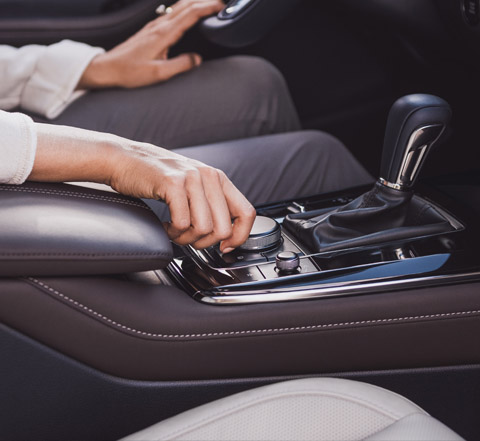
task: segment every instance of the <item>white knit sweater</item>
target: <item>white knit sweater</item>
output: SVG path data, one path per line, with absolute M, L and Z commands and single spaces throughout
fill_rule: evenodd
M 37 140 L 35 126 L 30 117 L 20 113 L 8 113 L 0 110 L 0 183 L 13 184 L 21 184 L 26 180 L 32 170 L 35 156 Z
M 34 112 L 49 118 L 55 118 L 74 100 L 86 91 L 75 90 L 81 75 L 94 56 L 103 52 L 103 49 L 91 47 L 86 44 L 65 40 L 50 46 L 28 45 L 19 49 L 0 44 L 0 109 L 9 110 L 20 107 L 28 111 Z M 32 171 L 36 148 L 36 134 L 34 122 L 25 115 L 18 113 L 8 113 L 0 110 L 0 183 L 19 184 L 24 182 Z

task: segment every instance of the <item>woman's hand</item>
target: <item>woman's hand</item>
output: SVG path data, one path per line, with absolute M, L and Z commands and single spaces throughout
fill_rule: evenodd
M 197 248 L 203 248 L 221 242 L 221 251 L 229 252 L 243 243 L 247 239 L 255 218 L 255 211 L 252 206 L 222 171 L 164 149 L 147 144 L 134 142 L 112 135 L 74 128 L 44 124 L 37 124 L 38 141 L 34 167 L 28 180 L 53 182 L 72 181 L 87 181 L 107 184 L 120 193 L 140 198 L 163 199 L 170 208 L 171 222 L 165 224 L 166 232 L 174 242 L 183 245 L 190 244 Z
M 201 64 L 201 57 L 195 53 L 184 54 L 168 59 L 169 48 L 177 42 L 184 34 L 190 28 L 202 18 L 218 12 L 226 5 L 220 0 L 180 0 L 172 6 L 171 13 L 163 15 L 147 24 L 138 32 L 127 40 L 106 53 L 96 56 L 84 72 L 77 87 L 83 89 L 114 87 L 122 87 L 131 88 L 144 86 L 167 80 L 178 74 L 189 70 Z
M 222 171 L 166 150 L 145 144 L 132 144 L 119 151 L 112 167 L 112 172 L 108 183 L 118 192 L 138 197 L 164 200 L 170 208 L 171 222 L 164 225 L 167 233 L 174 242 L 183 245 L 190 244 L 199 249 L 221 242 L 221 251 L 228 252 L 240 245 L 247 239 L 255 217 L 255 211 L 252 206 Z

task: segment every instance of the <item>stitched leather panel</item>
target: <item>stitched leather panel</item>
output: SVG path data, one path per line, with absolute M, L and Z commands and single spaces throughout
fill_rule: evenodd
M 0 280 L 0 321 L 76 359 L 105 372 L 126 378 L 150 380 L 193 380 L 275 375 L 309 374 L 344 371 L 407 368 L 475 363 L 480 361 L 480 348 L 472 342 L 472 337 L 480 332 L 480 284 L 469 284 L 339 298 L 261 305 L 225 306 L 220 308 L 195 302 L 186 294 L 174 288 L 105 277 L 77 277 L 60 279 Z
M 112 193 L 62 184 L 48 184 L 28 183 L 21 186 L 0 185 L 0 225 L 2 233 L 0 237 L 0 276 L 106 274 L 140 271 L 164 267 L 172 257 L 171 244 L 159 220 L 142 201 Z

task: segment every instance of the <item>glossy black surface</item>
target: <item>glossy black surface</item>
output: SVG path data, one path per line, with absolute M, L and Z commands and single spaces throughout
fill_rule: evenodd
M 454 231 L 427 237 L 420 237 L 372 246 L 355 248 L 325 253 L 311 254 L 284 230 L 282 244 L 279 248 L 248 258 L 237 259 L 241 254 L 223 256 L 213 248 L 200 253 L 184 250 L 185 254 L 170 266 L 170 272 L 178 283 L 198 300 L 214 304 L 259 302 L 258 297 L 264 297 L 262 301 L 281 301 L 314 298 L 336 295 L 352 295 L 364 292 L 387 291 L 437 284 L 456 283 L 480 279 L 480 257 L 478 250 L 480 235 L 477 227 L 479 219 L 480 181 L 475 173 L 459 179 L 449 177 L 419 186 L 416 195 L 434 204 L 452 224 Z M 368 187 L 361 187 L 342 192 L 257 207 L 257 214 L 274 218 L 281 223 L 284 216 L 291 213 L 343 205 L 364 192 Z M 300 270 L 292 274 L 282 274 L 275 265 L 275 256 L 282 251 L 300 252 Z

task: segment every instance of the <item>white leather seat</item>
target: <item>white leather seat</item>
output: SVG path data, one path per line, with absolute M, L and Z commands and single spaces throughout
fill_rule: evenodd
M 459 436 L 406 398 L 376 386 L 349 380 L 326 378 L 311 378 L 284 382 L 257 388 L 218 400 L 193 409 L 161 422 L 124 439 L 133 441 L 162 440 L 216 440 L 221 441 L 240 440 L 245 441 L 316 440 L 340 441 L 353 440 L 383 441 L 392 440 L 429 440 L 462 440 Z

